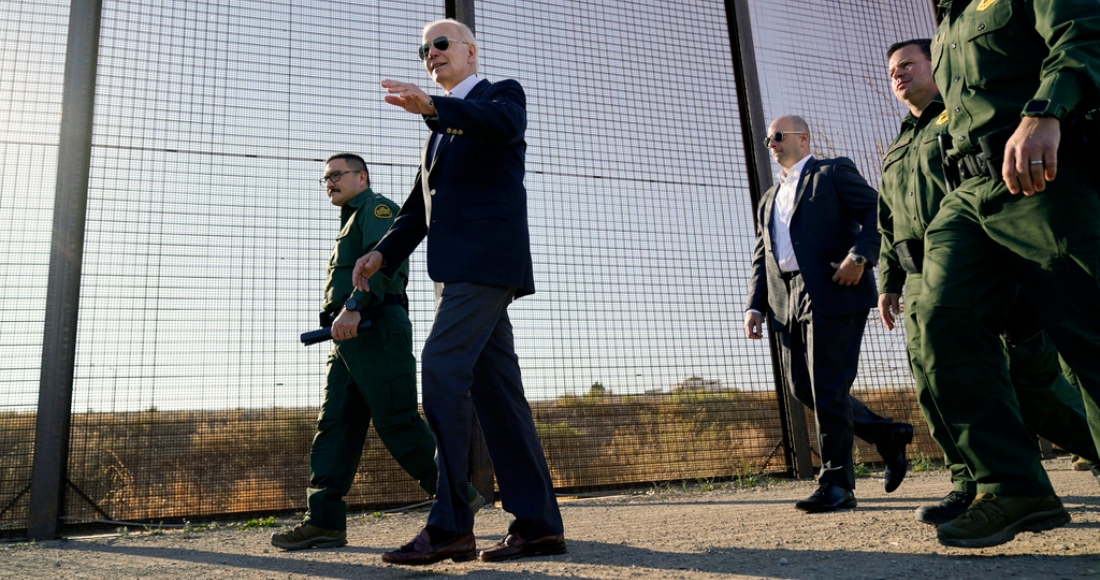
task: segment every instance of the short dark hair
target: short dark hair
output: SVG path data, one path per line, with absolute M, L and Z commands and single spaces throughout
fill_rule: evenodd
M 892 44 L 887 51 L 887 57 L 888 59 L 897 51 L 907 46 L 914 45 L 918 45 L 928 60 L 931 60 L 931 39 L 911 39 Z
M 367 186 L 370 187 L 370 173 L 362 157 L 353 153 L 338 153 L 332 155 L 325 160 L 325 164 L 338 159 L 344 160 L 350 170 L 356 172 L 361 171 L 367 173 Z

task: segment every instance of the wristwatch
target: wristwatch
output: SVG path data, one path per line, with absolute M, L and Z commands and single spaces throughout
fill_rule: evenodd
M 344 305 L 345 310 L 358 312 L 362 312 L 363 306 L 359 301 L 353 298 L 348 298 Z
M 868 263 L 868 259 L 854 252 L 849 252 L 848 257 L 854 264 L 862 266 L 866 266 Z
M 1065 115 L 1067 111 L 1063 105 L 1047 100 L 1032 100 L 1027 103 L 1022 113 L 1023 117 L 1052 117 L 1061 120 Z

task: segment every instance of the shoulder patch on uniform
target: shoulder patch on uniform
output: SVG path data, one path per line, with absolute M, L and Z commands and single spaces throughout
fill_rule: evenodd
M 936 125 L 942 125 L 948 122 L 949 118 L 947 111 L 943 111 L 938 117 L 935 122 Z
M 980 12 L 987 9 L 998 0 L 982 0 L 977 6 L 976 10 Z
M 373 212 L 376 218 L 387 219 L 393 217 L 393 213 L 389 206 L 385 204 L 379 204 L 374 208 Z

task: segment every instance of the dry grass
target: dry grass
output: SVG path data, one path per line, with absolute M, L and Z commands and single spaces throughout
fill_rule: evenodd
M 315 427 L 316 409 L 218 410 L 75 414 L 72 419 L 69 479 L 80 494 L 70 488 L 66 494 L 67 517 L 127 521 L 179 521 L 186 518 L 234 516 L 304 509 L 304 489 L 309 479 L 308 454 Z M 532 401 L 532 410 L 557 487 L 573 489 L 665 481 L 749 476 L 786 467 L 779 447 L 782 435 L 774 393 L 725 391 L 650 395 L 563 397 L 552 401 Z M 0 527 L 26 520 L 27 495 L 12 501 L 30 481 L 34 414 L 0 414 L 0 508 L 9 507 L 0 518 Z M 372 430 L 367 442 L 356 484 L 346 500 L 358 508 L 402 505 L 426 499 L 422 491 L 394 462 Z M 914 456 L 938 454 L 924 427 L 911 390 L 891 389 L 858 394 L 872 409 L 919 426 Z M 860 444 L 860 454 L 865 460 L 879 461 L 873 447 Z

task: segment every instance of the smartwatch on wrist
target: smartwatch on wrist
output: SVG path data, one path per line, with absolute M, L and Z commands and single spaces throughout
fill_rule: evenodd
M 1022 113 L 1023 117 L 1049 117 L 1061 120 L 1065 113 L 1065 108 L 1058 104 L 1053 103 L 1049 100 L 1032 100 L 1027 103 Z
M 362 304 L 357 300 L 353 298 L 348 298 L 344 304 L 344 308 L 349 311 L 362 312 Z

